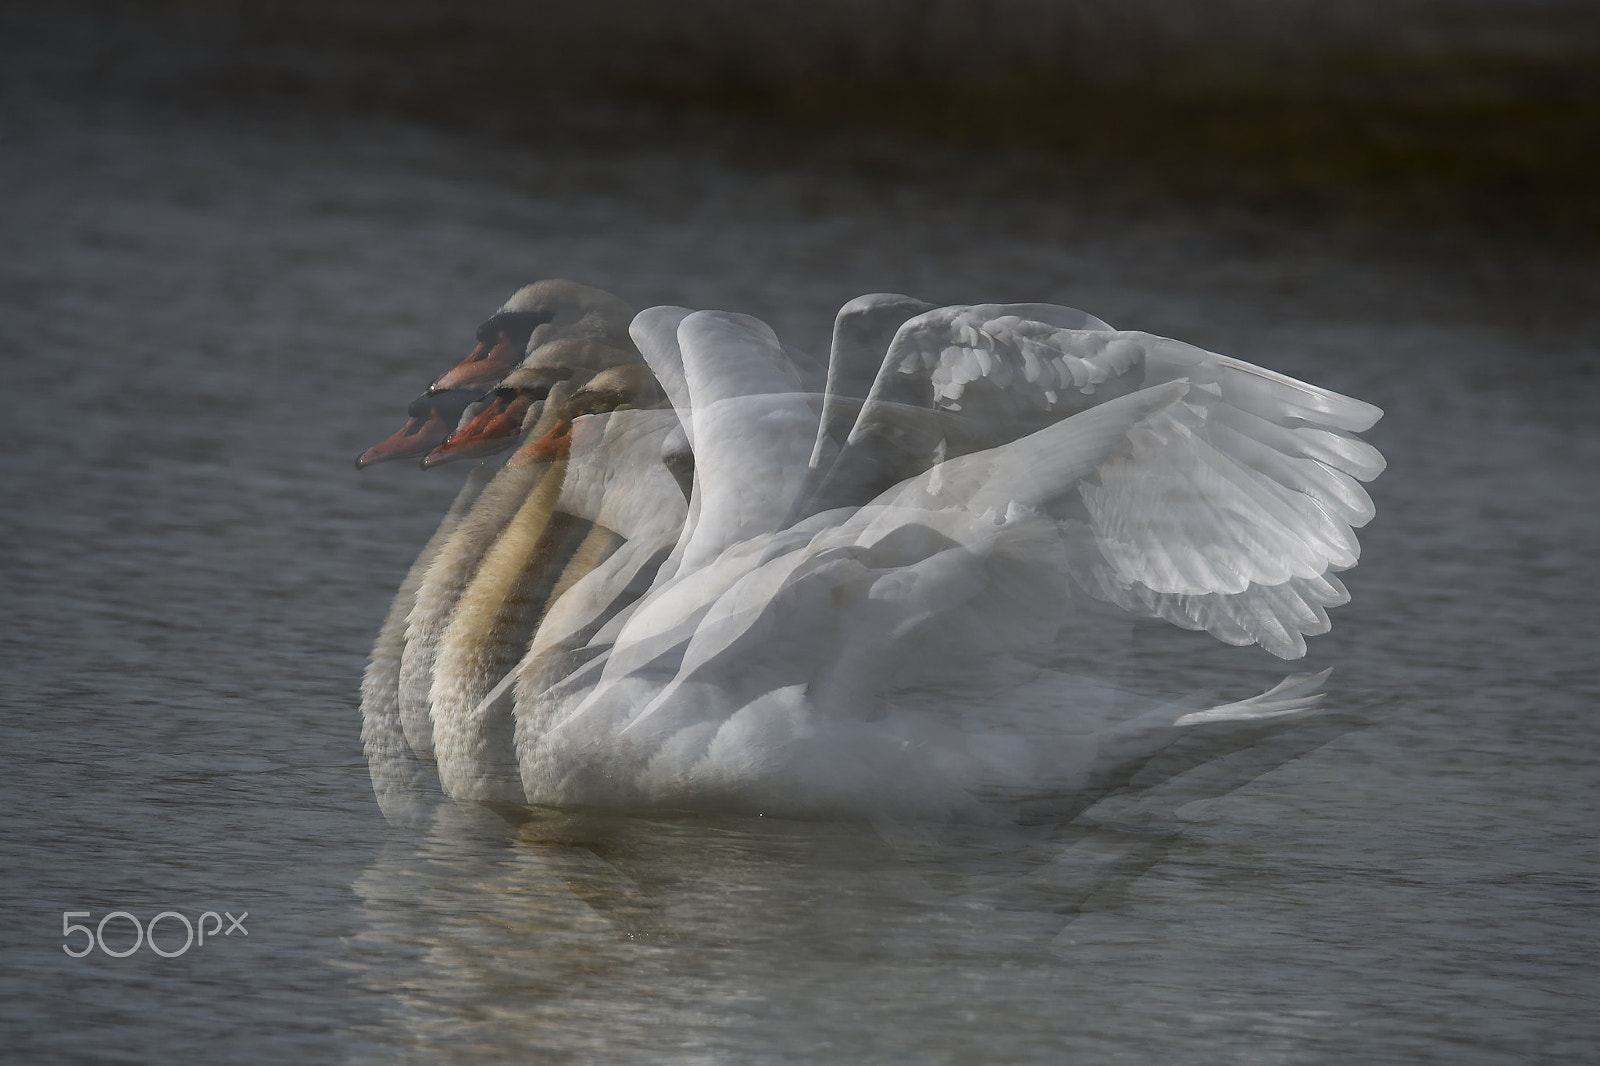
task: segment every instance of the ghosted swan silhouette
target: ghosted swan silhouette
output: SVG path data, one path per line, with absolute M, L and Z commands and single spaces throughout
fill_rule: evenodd
M 1170 339 L 1120 330 L 1073 308 L 1036 304 L 937 307 L 903 296 L 879 293 L 849 302 L 837 317 L 826 379 L 754 317 L 656 307 L 634 318 L 631 334 L 671 408 L 591 413 L 574 421 L 554 513 L 606 532 L 604 549 L 567 555 L 570 571 L 549 579 L 515 663 L 503 655 L 470 686 L 478 706 L 451 711 L 450 765 L 439 764 L 447 793 L 462 799 L 560 805 L 713 807 L 771 813 L 991 817 L 1022 798 L 1086 789 L 1113 767 L 1156 751 L 1185 730 L 1261 721 L 1308 708 L 1324 675 L 1298 675 L 1258 697 L 1211 709 L 1139 699 L 1108 684 L 1096 648 L 1117 619 L 1152 617 L 1295 659 L 1348 595 L 1335 574 L 1357 562 L 1355 530 L 1374 513 L 1362 484 L 1382 471 L 1382 456 L 1356 437 L 1382 414 L 1365 403 Z M 481 569 L 470 581 L 503 590 L 518 579 Z M 434 677 L 434 730 L 438 742 L 441 679 Z

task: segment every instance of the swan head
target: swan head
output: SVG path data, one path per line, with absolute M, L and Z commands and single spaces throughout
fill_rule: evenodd
M 566 417 L 571 420 L 588 415 L 620 410 L 656 408 L 665 403 L 665 394 L 659 382 L 649 368 L 640 361 L 624 365 L 616 365 L 600 370 L 574 391 L 564 402 Z
M 570 380 L 550 393 L 539 425 L 529 432 L 528 441 L 509 462 L 536 460 L 552 461 L 566 457 L 571 447 L 571 435 L 574 421 L 585 416 L 623 410 L 648 409 L 662 406 L 666 400 L 664 391 L 649 368 L 640 363 L 605 368 L 580 385 Z
M 457 426 L 464 412 L 481 394 L 476 390 L 449 390 L 441 392 L 428 392 L 412 401 L 408 408 L 408 421 L 391 436 L 369 448 L 355 460 L 358 469 L 381 462 L 423 456 L 443 442 Z
M 551 342 L 563 339 L 588 339 L 625 352 L 633 348 L 627 331 L 633 312 L 623 301 L 606 291 L 562 279 L 546 279 L 521 288 L 477 330 L 477 345 L 467 357 L 435 380 L 430 391 L 490 387 L 515 366 L 527 364 L 527 360 Z

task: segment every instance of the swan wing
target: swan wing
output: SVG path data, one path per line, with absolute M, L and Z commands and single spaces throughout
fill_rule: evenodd
M 757 318 L 725 312 L 700 311 L 683 318 L 677 332 L 691 408 L 687 419 L 695 458 L 694 491 L 699 500 L 680 565 L 685 570 L 704 565 L 737 543 L 780 529 L 791 516 L 807 470 L 818 417 L 813 396 L 804 391 L 801 378 L 771 329 Z
M 693 313 L 690 309 L 673 306 L 658 306 L 644 310 L 634 317 L 629 328 L 630 336 L 663 389 L 674 410 L 678 412 L 692 448 L 693 444 L 692 426 L 687 417 L 691 407 L 690 396 L 684 368 L 683 358 L 678 341 L 678 329 L 683 320 Z
M 1189 344 L 1141 332 L 1113 330 L 1102 321 L 1072 308 L 1037 304 L 985 305 L 938 308 L 907 321 L 897 332 L 849 438 L 851 443 L 892 426 L 900 409 L 911 408 L 961 414 L 951 423 L 962 425 L 975 446 L 991 446 L 1022 435 L 1016 430 L 1037 428 L 1139 388 L 1179 379 L 1218 384 L 1228 403 L 1279 424 L 1303 423 L 1348 433 L 1368 429 L 1381 415 L 1379 408 Z
M 916 315 L 935 309 L 933 304 L 900 294 L 878 293 L 856 297 L 842 306 L 836 317 L 831 345 L 823 411 L 811 462 L 813 469 L 830 464 L 845 441 L 882 365 L 890 343 L 902 325 Z
M 898 509 L 955 506 L 1002 515 L 1021 508 L 1046 511 L 1066 529 L 1071 575 L 1087 592 L 1133 613 L 1212 633 L 1229 644 L 1258 644 L 1285 659 L 1305 654 L 1304 636 L 1328 630 L 1327 609 L 1349 599 L 1334 572 L 1355 565 L 1360 550 L 1354 531 L 1372 517 L 1373 505 L 1360 483 L 1375 478 L 1385 465 L 1379 452 L 1336 425 L 1370 424 L 1371 406 L 1231 360 L 1218 372 L 1208 363 L 1191 378 L 1183 377 L 1115 398 L 1005 445 L 949 460 L 887 492 L 878 502 Z

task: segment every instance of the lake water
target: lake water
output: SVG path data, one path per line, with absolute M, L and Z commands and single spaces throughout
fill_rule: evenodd
M 43 95 L 8 110 L 0 136 L 0 351 L 7 385 L 0 641 L 0 1041 L 8 1061 L 1473 1063 L 1577 1061 L 1600 1047 L 1600 689 L 1594 670 L 1598 437 L 1594 315 L 1533 290 L 1535 266 L 1563 285 L 1559 265 L 1505 265 L 1522 290 L 1466 283 L 1501 269 L 1491 248 L 1475 264 L 1423 253 L 1381 256 L 1354 243 L 1241 217 L 1109 214 L 1070 192 L 997 194 L 943 156 L 916 182 L 665 144 L 608 147 L 561 137 L 523 148 L 375 121 L 200 114 Z M 1179 778 L 1141 780 L 1067 824 L 996 829 L 809 823 L 734 817 L 546 812 L 526 820 L 449 807 L 424 831 L 391 830 L 373 799 L 359 742 L 359 674 L 391 593 L 459 484 L 459 471 L 351 467 L 436 371 L 465 352 L 474 326 L 520 283 L 563 275 L 611 289 L 637 306 L 672 303 L 756 313 L 794 344 L 820 350 L 836 306 L 858 292 L 900 290 L 943 301 L 1048 299 L 1260 363 L 1378 403 L 1389 413 L 1369 437 L 1390 459 L 1351 594 L 1305 668 L 1334 667 L 1330 714 Z M 1238 699 L 1285 672 L 1266 654 L 1148 627 L 1137 640 L 1146 685 Z M 173 957 L 64 954 L 63 911 L 136 915 L 249 912 L 244 927 Z M 134 942 L 120 917 L 102 930 L 113 952 Z M 167 918 L 157 942 L 176 952 L 183 927 Z

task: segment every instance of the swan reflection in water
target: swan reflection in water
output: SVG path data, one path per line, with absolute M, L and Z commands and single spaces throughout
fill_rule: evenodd
M 426 832 L 393 836 L 352 887 L 360 903 L 362 926 L 345 944 L 337 963 L 379 1001 L 378 1017 L 361 1031 L 385 1062 L 818 1062 L 824 1029 L 847 1061 L 1057 1061 L 1067 1040 L 1141 1048 L 1127 1021 L 1092 992 L 1135 958 L 1160 958 L 1174 950 L 1174 927 L 1159 916 L 1222 908 L 1234 880 L 1248 900 L 1255 875 L 1247 852 L 1206 869 L 1202 886 L 1183 859 L 1197 847 L 1183 805 L 1242 782 L 1236 766 L 1229 781 L 1137 778 L 1136 794 L 1114 812 L 1061 825 L 801 821 L 710 813 L 490 809 L 474 804 L 440 803 Z M 1293 753 L 1282 748 L 1256 761 L 1255 773 Z M 1251 1004 L 1234 1004 L 1240 1028 L 1249 1032 Z M 1160 876 L 1174 859 L 1178 874 Z
M 510 452 L 499 469 L 479 465 L 401 585 L 363 680 L 363 737 L 379 802 L 392 822 L 423 822 L 438 795 L 495 805 L 1013 823 L 1077 809 L 1191 735 L 1253 736 L 1314 706 L 1325 674 L 1295 674 L 1263 693 L 1214 708 L 1163 702 L 1117 686 L 1115 647 L 1136 619 L 1155 619 L 1294 660 L 1348 595 L 1335 573 L 1357 563 L 1355 533 L 1374 513 L 1363 485 L 1384 469 L 1381 455 L 1357 437 L 1382 414 L 1372 405 L 1171 339 L 1113 328 L 1085 312 L 1049 304 L 937 306 L 896 294 L 863 295 L 840 309 L 826 362 L 784 345 L 764 322 L 742 314 L 658 306 L 634 315 L 609 293 L 549 280 L 520 290 L 479 332 L 479 347 L 412 407 L 412 423 L 361 461 L 424 454 L 427 465 Z M 488 390 L 461 408 L 461 390 Z

